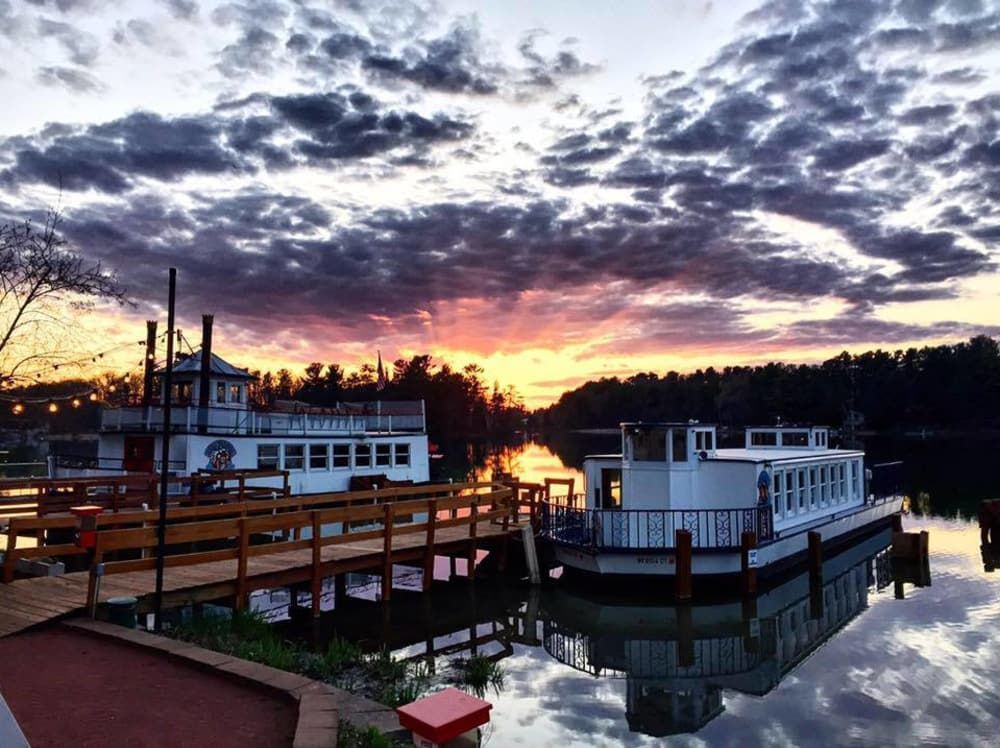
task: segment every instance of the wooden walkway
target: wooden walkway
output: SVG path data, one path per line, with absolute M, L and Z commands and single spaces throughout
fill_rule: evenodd
M 489 495 L 488 511 L 478 512 L 478 496 L 442 500 L 448 507 L 439 513 L 435 500 L 351 509 L 332 510 L 337 520 L 362 511 L 369 517 L 384 510 L 387 520 L 380 530 L 364 530 L 319 538 L 250 545 L 246 544 L 247 527 L 262 520 L 242 519 L 243 538 L 239 548 L 168 556 L 164 579 L 164 605 L 168 607 L 234 597 L 237 608 L 243 606 L 249 591 L 310 583 L 314 594 L 314 613 L 319 614 L 317 591 L 323 578 L 356 571 L 369 571 L 382 577 L 383 600 L 391 593 L 392 563 L 417 563 L 431 569 L 434 555 L 463 555 L 473 560 L 478 548 L 500 548 L 504 558 L 508 539 L 521 527 L 508 517 L 510 510 L 501 500 L 510 498 L 510 490 Z M 88 608 L 88 586 L 92 602 L 120 595 L 142 598 L 155 592 L 155 573 L 150 559 L 111 561 L 102 564 L 106 574 L 97 578 L 89 572 L 23 579 L 0 585 L 0 637 Z M 274 530 L 283 525 L 291 529 L 314 525 L 332 512 L 297 512 L 266 519 Z M 219 522 L 196 522 L 169 528 L 172 534 L 211 539 L 210 531 L 219 525 L 223 537 L 232 533 Z M 137 547 L 147 547 L 149 530 L 111 530 L 99 532 L 99 541 L 136 538 Z M 425 522 L 393 523 L 394 511 L 432 509 Z M 471 511 L 464 516 L 456 516 L 455 508 L 462 502 L 470 502 Z

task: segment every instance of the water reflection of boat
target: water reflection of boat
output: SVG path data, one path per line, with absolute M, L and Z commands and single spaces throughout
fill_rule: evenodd
M 558 661 L 594 676 L 626 679 L 626 715 L 631 730 L 657 736 L 697 731 L 724 710 L 723 688 L 756 695 L 768 694 L 789 672 L 867 607 L 870 587 L 882 588 L 892 581 L 887 553 L 892 534 L 885 530 L 831 558 L 823 565 L 823 581 L 811 581 L 808 573 L 793 578 L 746 602 L 704 606 L 673 606 L 594 598 L 565 587 L 544 599 L 543 646 Z

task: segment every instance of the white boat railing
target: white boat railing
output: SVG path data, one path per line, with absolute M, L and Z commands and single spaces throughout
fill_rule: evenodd
M 681 529 L 690 533 L 693 549 L 729 550 L 741 548 L 743 532 L 754 532 L 758 543 L 769 541 L 773 534 L 772 508 L 769 503 L 745 508 L 649 510 L 587 509 L 542 502 L 542 534 L 559 543 L 604 551 L 666 550 L 676 548 L 676 532 Z
M 290 413 L 189 406 L 171 407 L 170 416 L 172 433 L 202 433 L 234 435 L 307 435 L 311 434 L 354 435 L 369 433 L 402 433 L 423 432 L 425 427 L 424 415 L 420 413 L 404 414 L 361 413 L 355 414 Z M 101 427 L 104 432 L 158 432 L 163 430 L 165 409 L 161 406 L 112 408 L 103 411 Z

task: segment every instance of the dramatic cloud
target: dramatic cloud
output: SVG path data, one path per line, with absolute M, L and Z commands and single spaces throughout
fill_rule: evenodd
M 299 328 L 359 346 L 374 336 L 402 350 L 455 347 L 484 356 L 564 348 L 575 361 L 671 351 L 781 352 L 959 336 L 987 331 L 984 288 L 996 276 L 1000 230 L 1000 56 L 1000 9 L 975 0 L 770 0 L 740 19 L 717 3 L 705 7 L 700 25 L 730 19 L 716 38 L 692 24 L 691 51 L 649 45 L 648 9 L 626 3 L 619 10 L 622 38 L 606 45 L 603 21 L 537 9 L 545 27 L 528 28 L 502 4 L 462 17 L 449 6 L 405 0 L 323 3 L 300 0 L 161 0 L 157 3 L 40 0 L 15 7 L 0 0 L 0 36 L 13 47 L 5 88 L 19 68 L 20 101 L 44 87 L 46 100 L 0 135 L 0 187 L 12 212 L 25 211 L 40 184 L 62 190 L 68 201 L 66 229 L 79 250 L 116 266 L 140 304 L 160 298 L 164 266 L 180 267 L 191 306 L 215 308 L 238 329 L 273 334 Z M 164 71 L 155 92 L 132 80 L 148 68 Z

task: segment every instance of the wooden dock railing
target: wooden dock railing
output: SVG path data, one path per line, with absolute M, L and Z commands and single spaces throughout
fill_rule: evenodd
M 318 614 L 322 578 L 343 572 L 379 568 L 382 578 L 382 600 L 390 599 L 393 562 L 421 560 L 425 572 L 424 584 L 429 585 L 436 546 L 463 547 L 469 560 L 470 577 L 474 572 L 477 543 L 482 523 L 498 524 L 505 541 L 508 533 L 512 492 L 509 488 L 497 488 L 487 493 L 298 511 L 281 514 L 182 523 L 166 527 L 166 545 L 177 547 L 205 541 L 231 541 L 231 546 L 209 550 L 176 553 L 165 558 L 165 569 L 235 560 L 235 606 L 240 610 L 252 590 L 274 585 L 275 574 L 253 575 L 248 568 L 252 558 L 307 550 L 311 553 L 285 557 L 290 566 L 280 578 L 293 582 L 310 581 L 314 613 Z M 101 577 L 155 569 L 155 558 L 109 560 L 109 554 L 124 551 L 147 550 L 157 545 L 157 530 L 153 527 L 102 530 L 98 532 L 87 596 L 88 610 L 95 611 Z M 252 537 L 280 533 L 284 539 L 252 545 Z M 395 545 L 400 537 L 422 533 L 423 543 Z M 344 552 L 323 560 L 324 548 L 345 545 Z M 397 523 L 397 516 L 427 516 L 423 521 Z M 343 531 L 323 536 L 322 528 L 338 524 Z M 375 525 L 369 529 L 348 529 L 358 521 Z M 468 528 L 458 535 L 445 531 L 460 527 Z M 424 488 L 453 491 L 457 486 Z M 301 537 L 307 527 L 311 537 Z
M 494 484 L 486 481 L 460 484 L 439 484 L 423 486 L 408 486 L 377 490 L 306 495 L 272 499 L 248 491 L 243 495 L 253 497 L 240 502 L 214 505 L 184 506 L 177 504 L 175 496 L 167 512 L 167 520 L 171 524 L 299 511 L 310 509 L 343 507 L 378 502 L 401 501 L 415 497 L 445 496 L 493 488 Z M 20 516 L 11 518 L 7 530 L 7 546 L 3 567 L 3 581 L 8 583 L 14 580 L 18 559 L 58 558 L 87 555 L 88 551 L 72 542 L 66 542 L 66 534 L 79 526 L 79 520 L 71 515 L 63 514 L 58 516 Z M 152 508 L 148 510 L 126 510 L 99 515 L 96 519 L 97 531 L 127 527 L 141 527 L 155 525 L 159 518 L 158 510 Z M 16 548 L 18 537 L 35 537 L 37 546 L 28 548 Z M 62 530 L 61 537 L 49 543 L 51 530 Z M 266 496 L 274 494 L 272 489 Z M 279 476 L 283 471 L 275 471 Z

